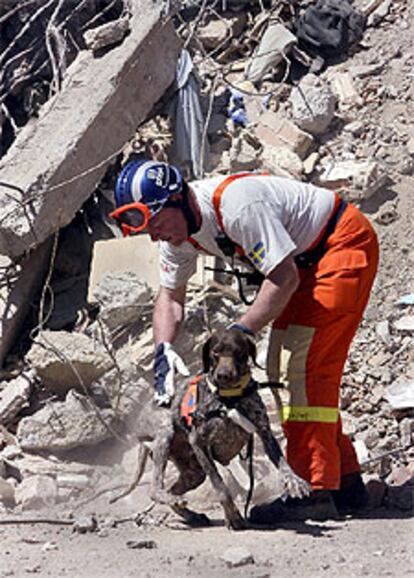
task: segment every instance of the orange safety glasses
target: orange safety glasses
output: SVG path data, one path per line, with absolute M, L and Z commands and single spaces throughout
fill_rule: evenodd
M 124 205 L 116 209 L 108 215 L 109 217 L 114 218 L 120 225 L 124 237 L 141 232 L 143 230 L 147 227 L 150 219 L 153 214 L 146 204 L 135 202 Z

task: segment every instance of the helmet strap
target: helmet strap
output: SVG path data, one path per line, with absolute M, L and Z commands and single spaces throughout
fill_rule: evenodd
M 188 233 L 188 237 L 198 232 L 200 228 L 196 221 L 196 218 L 193 211 L 191 210 L 189 202 L 189 190 L 188 186 L 184 181 L 182 191 L 182 210 L 187 223 Z

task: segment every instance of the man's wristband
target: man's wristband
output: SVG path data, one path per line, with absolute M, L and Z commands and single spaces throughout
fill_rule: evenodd
M 233 323 L 230 327 L 230 329 L 235 329 L 240 331 L 254 338 L 255 336 L 255 332 L 246 326 L 240 323 Z

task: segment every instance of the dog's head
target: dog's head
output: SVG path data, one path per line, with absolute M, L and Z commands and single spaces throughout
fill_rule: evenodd
M 236 329 L 228 329 L 223 331 L 214 333 L 205 344 L 203 348 L 203 367 L 204 373 L 208 374 L 211 381 L 218 389 L 235 389 L 239 387 L 243 377 L 250 376 L 250 365 L 252 361 L 256 365 L 256 348 L 252 339 L 244 333 Z

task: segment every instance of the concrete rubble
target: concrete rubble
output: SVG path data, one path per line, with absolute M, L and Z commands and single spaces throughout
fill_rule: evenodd
M 171 22 L 161 23 L 161 6 L 141 1 L 136 4 L 129 23 L 131 30 L 122 43 L 98 58 L 86 50 L 82 51 L 67 70 L 61 90 L 42 108 L 36 123 L 24 126 L 10 148 L 0 161 L 0 182 L 12 184 L 13 194 L 9 192 L 0 198 L 0 253 L 15 259 L 40 246 L 52 234 L 69 223 L 99 183 L 110 163 L 127 140 L 132 137 L 138 124 L 145 120 L 152 107 L 174 80 L 175 70 L 180 44 Z M 10 305 L 1 312 L 3 321 L 0 327 L 0 339 L 9 328 L 15 338 L 20 327 L 19 310 L 27 300 L 22 296 L 11 298 L 10 293 L 21 293 L 26 285 L 24 279 L 16 278 L 9 288 L 2 288 L 2 302 L 9 301 Z M 43 278 L 41 268 L 46 266 L 47 253 L 34 271 L 38 280 Z M 4 353 L 0 350 L 0 362 Z M 9 348 L 11 339 L 7 334 Z
M 302 61 L 293 28 L 280 25 L 244 3 L 220 16 L 213 11 L 192 28 L 174 29 L 173 19 L 164 20 L 161 3 L 139 2 L 137 12 L 120 14 L 84 34 L 85 48 L 67 68 L 60 90 L 21 129 L 0 161 L 0 181 L 11 182 L 22 190 L 0 199 L 0 271 L 6 271 L 1 286 L 0 364 L 3 368 L 0 383 L 0 503 L 9 510 L 41 509 L 92 495 L 95 488 L 114 486 L 114 478 L 129 482 L 130 467 L 99 460 L 115 444 L 130 448 L 152 398 L 152 308 L 158 283 L 157 249 L 145 234 L 122 240 L 105 217 L 112 206 L 114 176 L 129 154 L 144 153 L 168 160 L 174 141 L 174 129 L 165 111 L 172 94 L 180 48 L 186 40 L 202 88 L 203 112 L 210 119 L 206 135 L 211 153 L 204 169 L 205 176 L 255 169 L 332 188 L 361 207 L 376 228 L 381 244 L 382 263 L 367 311 L 349 355 L 343 376 L 341 405 L 344 427 L 352 438 L 370 488 L 371 507 L 391 506 L 404 511 L 412 507 L 414 416 L 413 302 L 400 298 L 414 293 L 413 269 L 412 190 L 414 182 L 412 108 L 414 95 L 410 81 L 413 57 L 397 56 L 390 40 L 374 58 L 362 51 L 313 74 L 311 54 Z M 233 284 L 222 285 L 200 267 L 190 285 L 186 321 L 177 346 L 193 373 L 199 371 L 201 349 L 210 328 L 224 327 L 241 312 Z M 254 459 L 258 479 L 252 503 L 267 499 L 278 484 L 258 449 Z M 405 20 L 401 9 L 375 0 L 364 41 L 369 43 L 374 26 L 386 26 L 390 18 Z M 237 462 L 222 472 L 234 496 L 241 499 L 249 488 L 246 469 Z M 230 568 L 255 563 L 251 552 L 233 549 L 220 556 Z M 230 89 L 241 89 L 244 122 L 237 122 L 229 113 Z M 97 521 L 93 516 L 79 517 L 75 530 L 80 533 L 97 531 Z M 65 300 L 44 297 L 60 284 L 67 288 Z M 401 58 L 402 78 L 393 76 L 392 59 Z M 39 288 L 43 291 L 42 307 L 50 304 L 51 314 L 40 316 Z M 289 74 L 300 61 L 300 81 L 292 83 Z M 212 497 L 210 489 L 202 488 L 197 498 L 203 503 Z M 257 345 L 264 352 L 268 335 L 263 331 Z M 216 79 L 218 65 L 227 67 L 225 78 Z M 84 262 L 79 255 L 86 245 L 93 247 Z M 272 421 L 277 422 L 276 411 L 269 403 Z M 65 242 L 55 244 L 57 231 Z M 36 308 L 36 322 L 27 314 Z M 79 302 L 75 285 L 84 292 Z M 8 125 L 2 111 L 1 127 Z

